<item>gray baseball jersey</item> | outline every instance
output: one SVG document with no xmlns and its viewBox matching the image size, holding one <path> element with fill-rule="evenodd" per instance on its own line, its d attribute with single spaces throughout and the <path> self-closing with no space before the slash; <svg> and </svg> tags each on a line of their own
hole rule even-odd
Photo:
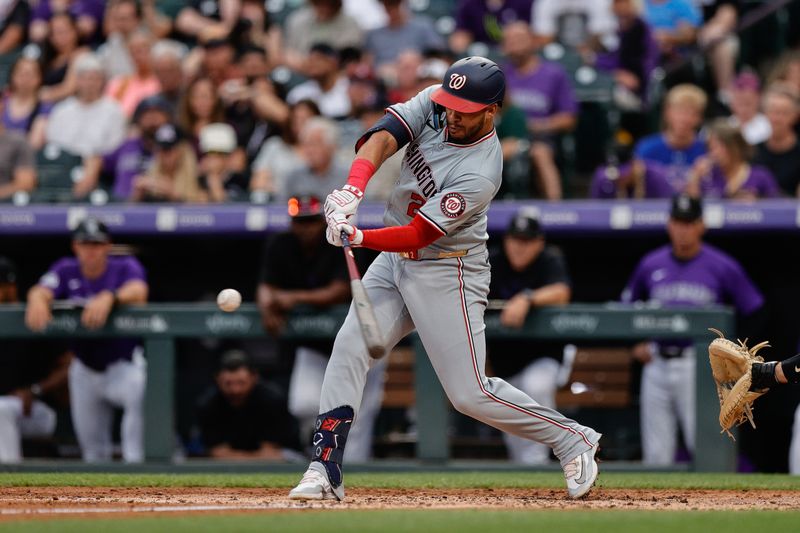
<svg viewBox="0 0 800 533">
<path fill-rule="evenodd" d="M 486 214 L 489 204 L 499 187 L 502 169 L 501 149 L 494 130 L 467 146 L 448 142 L 446 129 L 436 130 L 430 88 L 423 91 L 408 102 L 390 107 L 388 111 L 403 127 L 392 121 L 391 126 L 406 130 L 410 139 L 398 181 L 388 203 L 384 221 L 389 225 L 408 224 L 418 212 L 441 230 L 443 236 L 419 254 L 419 260 L 413 260 L 396 253 L 382 252 L 364 275 L 363 282 L 373 306 L 379 327 L 389 350 L 411 331 L 417 331 L 439 380 L 456 409 L 483 422 L 515 435 L 548 444 L 564 465 L 599 442 L 600 434 L 565 417 L 553 409 L 538 404 L 527 395 L 501 379 L 485 376 L 485 344 L 483 315 L 489 289 L 490 269 L 486 247 Z M 347 405 L 353 409 L 357 418 L 367 375 L 371 362 L 352 306 L 337 336 L 323 382 L 320 403 L 321 415 Z M 463 250 L 469 253 L 438 258 L 440 253 Z"/>
<path fill-rule="evenodd" d="M 397 118 L 407 129 L 412 140 L 406 150 L 397 184 L 389 199 L 384 219 L 385 225 L 406 225 L 418 213 L 438 228 L 444 236 L 428 247 L 431 251 L 444 252 L 468 249 L 484 244 L 488 238 L 486 213 L 490 203 L 500 187 L 502 170 L 502 151 L 494 129 L 479 140 L 466 145 L 448 142 L 446 128 L 438 130 L 433 127 L 433 106 L 429 95 L 439 86 L 434 86 L 424 90 L 407 102 L 389 107 L 387 111 Z"/>
</svg>

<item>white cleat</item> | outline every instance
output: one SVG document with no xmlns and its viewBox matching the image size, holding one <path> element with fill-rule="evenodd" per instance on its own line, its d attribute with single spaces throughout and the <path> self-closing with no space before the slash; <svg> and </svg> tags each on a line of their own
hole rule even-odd
<svg viewBox="0 0 800 533">
<path fill-rule="evenodd" d="M 290 491 L 289 498 L 299 500 L 343 500 L 345 495 L 343 483 L 337 488 L 333 488 L 328 478 L 327 474 L 323 465 L 316 461 L 311 463 L 296 487 Z"/>
<path fill-rule="evenodd" d="M 599 446 L 594 445 L 591 449 L 577 456 L 566 464 L 563 468 L 569 497 L 575 499 L 583 497 L 590 491 L 594 484 L 598 475 L 598 465 L 594 457 Z"/>
</svg>

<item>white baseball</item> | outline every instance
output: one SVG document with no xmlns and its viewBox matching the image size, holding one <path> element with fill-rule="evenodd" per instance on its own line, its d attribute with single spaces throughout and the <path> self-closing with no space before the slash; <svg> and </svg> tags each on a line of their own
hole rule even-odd
<svg viewBox="0 0 800 533">
<path fill-rule="evenodd" d="M 228 288 L 221 291 L 217 297 L 217 304 L 221 310 L 228 312 L 233 312 L 239 307 L 242 301 L 241 295 L 237 290 Z"/>
</svg>

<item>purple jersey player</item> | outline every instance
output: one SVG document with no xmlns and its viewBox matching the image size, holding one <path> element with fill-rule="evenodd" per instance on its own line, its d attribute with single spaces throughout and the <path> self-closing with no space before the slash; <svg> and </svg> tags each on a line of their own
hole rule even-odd
<svg viewBox="0 0 800 533">
<path fill-rule="evenodd" d="M 503 28 L 503 52 L 509 62 L 504 66 L 508 88 L 508 99 L 524 111 L 531 140 L 531 148 L 529 154 L 539 182 L 542 195 L 549 200 L 557 200 L 562 197 L 561 178 L 555 159 L 555 149 L 558 136 L 573 129 L 577 119 L 578 103 L 575 97 L 570 76 L 560 64 L 542 60 L 538 54 L 541 43 L 533 34 L 529 25 L 521 22 L 514 22 Z"/>
<path fill-rule="evenodd" d="M 69 387 L 73 422 L 84 460 L 91 462 L 111 460 L 112 455 L 111 433 L 114 407 L 122 408 L 122 454 L 125 462 L 143 461 L 143 402 L 146 374 L 141 348 L 134 339 L 74 341 L 72 346 L 75 356 L 69 370 Z M 25 319 L 29 329 L 43 331 L 52 318 L 51 305 L 54 300 L 67 300 L 83 307 L 81 322 L 86 329 L 103 328 L 114 304 L 142 304 L 146 302 L 148 290 L 143 266 L 133 257 L 110 257 L 110 235 L 105 225 L 97 219 L 87 218 L 80 223 L 73 233 L 74 258 L 65 258 L 56 262 L 29 292 Z"/>
<path fill-rule="evenodd" d="M 716 304 L 726 304 L 735 307 L 739 316 L 755 320 L 755 313 L 764 305 L 763 297 L 736 260 L 719 250 L 702 242 L 705 227 L 702 220 L 702 205 L 698 199 L 685 195 L 674 197 L 667 229 L 672 243 L 647 254 L 639 263 L 621 297 L 625 302 L 646 301 L 657 302 L 663 306 L 681 306 L 698 307 Z M 694 450 L 695 424 L 695 350 L 685 342 L 656 342 L 643 343 L 634 347 L 634 356 L 647 365 L 643 369 L 641 392 L 641 423 L 643 458 L 646 464 L 664 465 L 672 463 L 677 449 L 677 426 L 679 422 L 689 450 Z"/>
</svg>

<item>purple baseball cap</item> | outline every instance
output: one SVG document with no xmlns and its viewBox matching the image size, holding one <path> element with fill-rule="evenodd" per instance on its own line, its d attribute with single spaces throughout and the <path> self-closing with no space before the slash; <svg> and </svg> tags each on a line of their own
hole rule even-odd
<svg viewBox="0 0 800 533">
<path fill-rule="evenodd" d="M 761 85 L 759 77 L 753 71 L 744 71 L 736 76 L 732 83 L 733 88 L 737 90 L 749 90 L 757 92 L 760 91 Z"/>
</svg>

